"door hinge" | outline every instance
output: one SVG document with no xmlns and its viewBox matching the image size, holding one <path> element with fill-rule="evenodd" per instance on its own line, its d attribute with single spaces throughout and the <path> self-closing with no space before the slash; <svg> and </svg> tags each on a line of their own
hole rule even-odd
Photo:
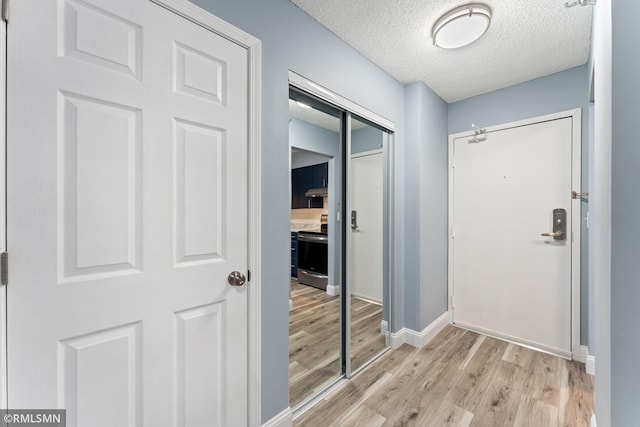
<svg viewBox="0 0 640 427">
<path fill-rule="evenodd" d="M 251 281 L 251 272 L 252 271 L 248 270 L 247 277 L 247 281 Z"/>
<path fill-rule="evenodd" d="M 4 22 L 8 22 L 9 18 L 9 0 L 2 0 L 2 4 L 1 9 L 2 7 L 1 15 L 2 13 L 2 19 Z"/>
<path fill-rule="evenodd" d="M 3 287 L 4 286 L 8 285 L 8 252 L 2 252 L 0 255 L 0 283 Z"/>
<path fill-rule="evenodd" d="M 451 303 L 450 303 L 452 310 L 454 307 L 454 297 L 452 294 L 451 299 Z"/>
</svg>

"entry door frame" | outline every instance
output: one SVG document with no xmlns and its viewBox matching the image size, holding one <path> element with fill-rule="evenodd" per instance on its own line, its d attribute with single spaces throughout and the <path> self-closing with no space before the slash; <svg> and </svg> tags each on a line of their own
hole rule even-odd
<svg viewBox="0 0 640 427">
<path fill-rule="evenodd" d="M 581 285 L 581 203 L 579 199 L 572 199 L 571 210 L 571 233 L 572 237 L 571 260 L 571 345 L 572 359 L 586 363 L 586 352 L 581 351 L 580 341 L 581 323 L 580 315 Z M 572 190 L 581 194 L 581 152 L 582 130 L 581 124 L 582 110 L 578 108 L 560 112 L 492 126 L 482 129 L 487 132 L 492 132 L 531 125 L 538 123 L 566 118 L 572 118 L 572 159 L 571 170 Z M 454 193 L 454 173 L 453 154 L 454 140 L 460 138 L 470 138 L 476 135 L 474 130 L 449 135 L 448 142 L 449 195 L 448 242 L 448 304 L 449 321 L 452 325 L 454 321 L 453 312 L 453 259 L 454 213 L 453 207 Z"/>
<path fill-rule="evenodd" d="M 247 50 L 248 66 L 248 209 L 248 267 L 251 274 L 248 283 L 248 373 L 248 404 L 247 425 L 261 425 L 261 276 L 261 162 L 261 41 L 256 38 L 186 0 L 148 0 L 194 23 L 237 44 Z M 6 224 L 6 116 L 7 54 L 6 50 L 7 24 L 3 19 L 0 30 L 0 78 L 2 83 L 0 91 L 0 251 L 6 251 Z M 7 409 L 8 402 L 7 363 L 7 310 L 6 287 L 1 286 L 0 294 L 0 408 Z"/>
</svg>

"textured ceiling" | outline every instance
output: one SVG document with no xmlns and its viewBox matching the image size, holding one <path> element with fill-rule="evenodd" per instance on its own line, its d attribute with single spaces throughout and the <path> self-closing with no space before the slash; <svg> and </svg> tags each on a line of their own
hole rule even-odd
<svg viewBox="0 0 640 427">
<path fill-rule="evenodd" d="M 441 49 L 433 45 L 431 31 L 433 25 L 446 11 L 471 2 L 454 0 L 290 0 L 296 5 L 402 83 L 411 83 L 421 80 L 448 102 L 453 102 L 585 64 L 588 59 L 590 42 L 592 6 L 565 8 L 566 0 L 489 0 L 479 1 L 491 7 L 493 17 L 489 29 L 479 40 L 465 47 L 449 50 Z"/>
</svg>

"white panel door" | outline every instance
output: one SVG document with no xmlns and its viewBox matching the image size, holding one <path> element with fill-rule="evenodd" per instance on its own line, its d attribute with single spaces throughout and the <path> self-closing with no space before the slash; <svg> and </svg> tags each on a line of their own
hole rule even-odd
<svg viewBox="0 0 640 427">
<path fill-rule="evenodd" d="M 572 170 L 572 117 L 490 132 L 484 142 L 469 142 L 469 137 L 455 139 L 453 162 L 453 226 L 452 255 L 453 319 L 456 324 L 524 343 L 565 356 L 571 355 L 571 296 L 572 204 L 571 200 Z M 567 211 L 567 240 L 557 240 L 540 234 L 552 231 L 552 212 L 556 207 Z"/>
<path fill-rule="evenodd" d="M 351 287 L 351 296 L 368 300 L 382 304 L 383 300 L 383 156 L 382 152 L 365 155 L 359 155 L 351 157 L 351 180 L 350 205 L 351 209 L 356 211 L 358 227 L 351 234 L 351 249 L 349 261 L 349 276 Z"/>
<path fill-rule="evenodd" d="M 8 53 L 8 245 L 11 255 L 10 285 L 8 289 L 8 403 L 11 408 L 66 408 L 68 426 L 239 426 L 247 424 L 247 288 L 227 284 L 230 271 L 247 272 L 247 195 L 248 57 L 243 48 L 147 0 L 33 0 L 12 3 Z"/>
</svg>

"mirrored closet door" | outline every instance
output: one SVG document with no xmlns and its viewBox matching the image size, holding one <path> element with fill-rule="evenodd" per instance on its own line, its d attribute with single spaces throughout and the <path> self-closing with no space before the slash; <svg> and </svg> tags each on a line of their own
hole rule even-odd
<svg viewBox="0 0 640 427">
<path fill-rule="evenodd" d="M 390 314 L 389 258 L 390 152 L 392 133 L 374 121 L 353 113 L 337 94 L 330 99 L 292 84 L 289 95 L 289 124 L 291 220 L 291 280 L 285 285 L 289 287 L 289 402 L 294 412 L 301 410 L 321 393 L 340 381 L 352 376 L 389 348 Z"/>
<path fill-rule="evenodd" d="M 291 199 L 291 265 L 289 331 L 289 399 L 291 407 L 295 407 L 336 381 L 344 375 L 343 346 L 342 305 L 340 289 L 342 233 L 336 225 L 336 214 L 342 206 L 343 111 L 295 91 L 291 91 L 289 102 L 289 134 L 291 181 L 290 189 Z"/>
<path fill-rule="evenodd" d="M 357 371 L 373 358 L 388 347 L 388 312 L 389 302 L 387 272 L 384 253 L 385 239 L 385 183 L 386 169 L 385 164 L 388 133 L 367 121 L 351 115 L 348 166 L 348 196 L 349 232 L 347 262 L 347 286 L 349 301 L 350 368 L 349 373 Z"/>
</svg>

